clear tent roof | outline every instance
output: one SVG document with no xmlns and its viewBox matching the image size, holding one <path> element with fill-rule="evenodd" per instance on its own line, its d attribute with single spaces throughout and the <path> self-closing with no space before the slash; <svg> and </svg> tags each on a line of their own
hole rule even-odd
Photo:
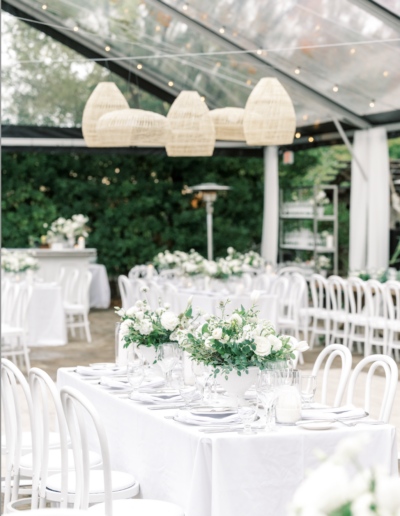
<svg viewBox="0 0 400 516">
<path fill-rule="evenodd" d="M 166 4 L 217 35 L 215 39 L 183 22 L 182 18 L 162 9 L 159 1 L 117 0 L 29 0 L 29 7 L 52 17 L 55 24 L 77 32 L 93 44 L 108 52 L 110 57 L 124 60 L 134 66 L 138 74 L 149 72 L 166 89 L 174 94 L 185 89 L 195 89 L 204 97 L 210 109 L 229 106 L 244 107 L 249 94 L 260 78 L 282 72 L 293 80 L 282 81 L 292 99 L 296 113 L 298 127 L 330 121 L 336 112 L 324 101 L 320 102 L 294 83 L 293 79 L 359 116 L 400 110 L 400 33 L 348 0 L 209 0 L 164 0 Z M 39 54 L 34 62 L 15 61 L 15 55 L 6 62 L 6 67 L 32 67 L 37 73 L 42 67 L 53 67 L 51 58 Z M 380 5 L 400 15 L 400 0 L 379 0 Z M 252 53 L 227 50 L 224 39 Z M 78 66 L 83 66 L 84 56 L 69 57 Z M 28 0 L 13 0 L 12 5 L 28 6 Z M 260 62 L 255 62 L 250 56 L 256 56 Z"/>
</svg>

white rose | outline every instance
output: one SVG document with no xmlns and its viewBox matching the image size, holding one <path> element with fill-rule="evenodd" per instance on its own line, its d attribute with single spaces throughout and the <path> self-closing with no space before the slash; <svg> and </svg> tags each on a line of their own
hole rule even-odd
<svg viewBox="0 0 400 516">
<path fill-rule="evenodd" d="M 365 493 L 351 503 L 351 514 L 354 516 L 375 516 L 376 512 L 371 509 L 371 505 L 375 502 L 373 493 L 369 492 Z"/>
<path fill-rule="evenodd" d="M 282 342 L 280 339 L 273 335 L 269 335 L 267 338 L 272 347 L 272 350 L 275 351 L 279 351 L 282 347 Z"/>
<path fill-rule="evenodd" d="M 242 318 L 237 314 L 233 314 L 228 318 L 229 322 L 234 323 L 232 322 L 237 322 L 238 324 L 242 324 Z"/>
<path fill-rule="evenodd" d="M 170 307 L 171 306 L 170 303 L 166 302 L 165 304 L 164 302 L 164 306 L 167 311 Z"/>
<path fill-rule="evenodd" d="M 130 327 L 133 325 L 133 321 L 131 320 L 126 320 L 122 322 L 120 328 L 120 335 L 124 336 L 128 334 L 129 332 Z"/>
<path fill-rule="evenodd" d="M 192 295 L 190 296 L 189 296 L 188 300 L 187 305 L 191 305 L 193 300 L 193 295 Z"/>
<path fill-rule="evenodd" d="M 138 309 L 142 309 L 143 307 L 143 301 L 139 300 L 137 300 L 135 304 Z"/>
<path fill-rule="evenodd" d="M 222 336 L 222 330 L 221 328 L 217 328 L 213 330 L 212 334 L 212 338 L 218 340 L 220 340 Z"/>
<path fill-rule="evenodd" d="M 224 341 L 227 342 L 229 341 L 229 336 L 227 335 L 226 334 L 223 338 Z"/>
<path fill-rule="evenodd" d="M 260 291 L 256 290 L 255 290 L 251 293 L 250 298 L 253 305 L 257 303 L 259 300 L 261 295 Z"/>
<path fill-rule="evenodd" d="M 206 313 L 203 315 L 203 317 L 205 321 L 209 321 L 211 319 L 211 315 Z"/>
<path fill-rule="evenodd" d="M 133 306 L 126 311 L 126 315 L 128 315 L 128 316 L 136 314 L 140 309 L 138 306 L 135 305 Z"/>
<path fill-rule="evenodd" d="M 291 339 L 292 345 L 291 350 L 296 350 L 302 352 L 307 351 L 309 348 L 309 346 L 307 342 L 305 341 L 298 342 L 295 338 Z"/>
<path fill-rule="evenodd" d="M 204 343 L 204 344 L 206 348 L 210 348 L 212 347 L 212 343 L 210 339 L 208 338 L 207 338 Z"/>
<path fill-rule="evenodd" d="M 173 331 L 179 323 L 179 318 L 172 312 L 164 312 L 161 317 L 161 323 L 162 325 L 166 330 Z"/>
<path fill-rule="evenodd" d="M 165 308 L 159 307 L 156 311 L 157 314 L 161 315 L 165 310 Z"/>
<path fill-rule="evenodd" d="M 138 320 L 142 320 L 144 316 L 144 312 L 142 311 L 137 311 L 135 315 Z"/>
<path fill-rule="evenodd" d="M 233 254 L 234 252 L 234 248 L 232 247 L 228 247 L 227 251 L 229 255 Z"/>
<path fill-rule="evenodd" d="M 121 317 L 123 317 L 125 314 L 125 310 L 123 309 L 121 309 L 119 310 L 115 313 Z"/>
<path fill-rule="evenodd" d="M 376 499 L 378 507 L 378 513 L 380 514 L 382 510 L 384 510 L 391 514 L 396 514 L 396 510 L 400 514 L 400 479 L 397 477 L 387 477 L 378 479 L 375 490 L 376 495 Z"/>
<path fill-rule="evenodd" d="M 256 350 L 253 352 L 257 355 L 262 357 L 267 356 L 271 353 L 271 344 L 268 339 L 268 338 L 261 336 L 257 336 L 254 338 L 254 342 L 256 345 Z"/>
<path fill-rule="evenodd" d="M 142 335 L 149 335 L 151 332 L 153 328 L 151 321 L 147 319 L 146 319 L 141 322 L 139 330 Z"/>
<path fill-rule="evenodd" d="M 251 330 L 251 325 L 247 324 L 249 325 L 245 325 L 243 328 L 243 331 L 246 332 L 252 331 Z"/>
</svg>

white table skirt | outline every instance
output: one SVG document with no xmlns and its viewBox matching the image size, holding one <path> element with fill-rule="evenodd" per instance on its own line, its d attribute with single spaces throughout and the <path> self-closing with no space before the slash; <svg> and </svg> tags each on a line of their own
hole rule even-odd
<svg viewBox="0 0 400 516">
<path fill-rule="evenodd" d="M 67 344 L 66 320 L 64 311 L 61 287 L 56 285 L 46 283 L 33 286 L 32 296 L 28 314 L 28 347 L 43 346 L 55 346 Z"/>
<path fill-rule="evenodd" d="M 304 476 L 307 469 L 316 467 L 319 463 L 313 452 L 317 447 L 330 455 L 339 441 L 348 436 L 369 432 L 372 438 L 361 459 L 364 465 L 383 465 L 397 476 L 397 459 L 396 430 L 392 425 L 372 426 L 359 425 L 352 428 L 340 427 L 330 431 L 309 431 L 294 427 L 279 428 L 276 432 L 259 434 L 247 437 L 235 433 L 202 435 L 196 427 L 178 423 L 163 416 L 175 413 L 171 410 L 151 411 L 144 406 L 126 399 L 121 399 L 67 369 L 58 369 L 57 384 L 59 388 L 68 385 L 76 388 L 90 400 L 98 410 L 106 428 L 113 468 L 134 475 L 140 483 L 141 497 L 173 502 L 183 507 L 186 516 L 286 516 L 288 504 Z M 97 442 L 88 426 L 88 433 L 91 450 L 98 451 Z"/>
<path fill-rule="evenodd" d="M 90 287 L 89 297 L 90 301 L 90 308 L 107 309 L 110 305 L 110 287 L 109 283 L 106 269 L 104 265 L 100 264 L 89 264 L 89 270 L 92 274 L 92 281 Z"/>
</svg>

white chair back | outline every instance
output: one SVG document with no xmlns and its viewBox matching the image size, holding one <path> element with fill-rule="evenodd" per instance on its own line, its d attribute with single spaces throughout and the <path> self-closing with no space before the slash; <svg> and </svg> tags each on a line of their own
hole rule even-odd
<svg viewBox="0 0 400 516">
<path fill-rule="evenodd" d="M 40 476 L 40 507 L 44 509 L 46 502 L 46 489 L 48 474 L 48 463 L 50 447 L 50 443 L 49 398 L 56 409 L 55 410 L 60 438 L 61 458 L 61 498 L 60 507 L 67 508 L 68 497 L 67 495 L 68 479 L 68 440 L 67 427 L 59 393 L 53 381 L 48 374 L 38 368 L 32 368 L 29 372 L 29 382 L 35 414 L 36 435 L 38 436 L 38 450 L 40 457 L 37 463 L 37 468 L 34 472 L 34 476 Z"/>
<path fill-rule="evenodd" d="M 269 294 L 278 296 L 281 306 L 282 306 L 286 299 L 289 287 L 289 280 L 288 278 L 284 276 L 280 276 L 273 281 L 271 286 Z"/>
<path fill-rule="evenodd" d="M 134 279 L 131 279 L 133 292 L 134 300 L 142 300 L 147 299 L 145 295 L 141 290 L 142 287 L 147 287 L 147 282 L 142 279 L 138 278 Z"/>
<path fill-rule="evenodd" d="M 310 279 L 310 283 L 311 297 L 313 308 L 318 309 L 329 309 L 330 304 L 329 301 L 329 293 L 328 282 L 326 278 L 319 274 L 313 274 Z"/>
<path fill-rule="evenodd" d="M 34 470 L 38 470 L 38 462 L 39 458 L 37 444 L 37 438 L 35 422 L 35 416 L 31 394 L 29 386 L 23 374 L 13 363 L 6 359 L 1 358 L 1 395 L 5 419 L 6 453 L 6 475 L 4 495 L 4 502 L 5 512 L 7 512 L 7 505 L 10 500 L 10 494 L 12 503 L 18 498 L 20 461 L 22 452 L 22 412 L 18 389 L 18 384 L 20 385 L 27 405 L 32 439 L 32 461 Z M 31 509 L 37 509 L 39 477 L 37 476 L 32 479 L 32 488 Z M 12 475 L 14 481 L 11 495 L 11 479 Z"/>
<path fill-rule="evenodd" d="M 293 274 L 291 273 L 296 273 L 303 274 L 303 272 L 301 268 L 300 267 L 290 266 L 288 267 L 284 267 L 276 271 L 276 276 L 287 276 Z"/>
<path fill-rule="evenodd" d="M 394 281 L 387 281 L 384 286 L 385 294 L 385 298 L 386 302 L 388 319 L 392 321 L 400 321 L 400 282 Z"/>
<path fill-rule="evenodd" d="M 92 273 L 89 271 L 85 271 L 80 274 L 79 281 L 77 288 L 77 303 L 84 306 L 87 312 L 89 312 L 90 306 L 89 292 L 92 279 Z"/>
<path fill-rule="evenodd" d="M 257 276 L 256 276 L 253 281 L 253 286 L 255 290 L 259 290 L 268 293 L 270 288 L 271 282 L 270 276 L 266 274 L 261 274 Z"/>
<path fill-rule="evenodd" d="M 147 266 L 145 265 L 136 265 L 130 270 L 128 274 L 128 278 L 132 280 L 135 279 L 146 277 L 147 273 Z"/>
<path fill-rule="evenodd" d="M 384 370 L 386 375 L 386 383 L 379 416 L 379 420 L 383 421 L 387 423 L 389 422 L 392 409 L 398 381 L 398 366 L 392 358 L 385 355 L 370 355 L 359 362 L 354 369 L 350 378 L 347 399 L 347 403 L 349 404 L 353 403 L 353 401 L 355 386 L 359 374 L 367 364 L 372 364 L 368 372 L 366 384 L 364 408 L 367 413 L 370 413 L 371 385 L 373 376 L 377 368 L 381 366 Z"/>
<path fill-rule="evenodd" d="M 385 288 L 383 284 L 377 280 L 371 279 L 365 282 L 365 286 L 367 310 L 368 317 L 372 318 L 383 317 L 385 320 L 387 317 L 387 305 L 385 297 Z"/>
<path fill-rule="evenodd" d="M 336 356 L 341 358 L 342 367 L 341 374 L 334 401 L 334 407 L 339 407 L 342 401 L 343 396 L 349 377 L 352 365 L 352 355 L 349 349 L 341 344 L 332 344 L 325 347 L 318 356 L 313 367 L 312 375 L 317 376 L 319 370 L 325 358 L 328 357 L 324 368 L 323 380 L 321 392 L 321 403 L 326 404 L 328 382 L 328 378 L 331 366 Z"/>
<path fill-rule="evenodd" d="M 348 292 L 349 302 L 349 310 L 352 315 L 368 315 L 367 288 L 365 282 L 359 278 L 355 277 L 350 277 L 347 281 Z M 366 307 L 367 314 L 365 312 L 364 307 Z"/>
<path fill-rule="evenodd" d="M 89 503 L 89 490 L 90 468 L 87 428 L 85 415 L 90 417 L 99 441 L 103 466 L 105 501 L 105 515 L 112 516 L 112 487 L 111 464 L 110 456 L 106 432 L 100 417 L 94 405 L 77 390 L 68 386 L 61 389 L 60 395 L 71 439 L 73 452 L 76 476 L 76 490 L 74 504 L 74 509 L 80 509 L 87 510 Z"/>
<path fill-rule="evenodd" d="M 63 298 L 65 302 L 70 303 L 77 303 L 77 296 L 76 289 L 79 276 L 79 269 L 70 267 L 67 267 L 63 269 L 65 271 L 61 278 L 61 284 L 63 292 Z"/>
<path fill-rule="evenodd" d="M 158 308 L 160 306 L 159 303 L 163 304 L 164 300 L 164 293 L 162 289 L 156 281 L 152 280 L 147 282 L 147 284 L 149 288 L 148 295 L 149 302 L 152 309 L 154 310 Z"/>
<path fill-rule="evenodd" d="M 127 310 L 134 305 L 135 299 L 133 287 L 132 283 L 127 276 L 121 275 L 118 278 L 118 284 L 122 302 L 122 309 Z"/>
<path fill-rule="evenodd" d="M 296 272 L 293 272 L 290 278 L 290 288 L 288 293 L 289 295 L 286 302 L 285 302 L 287 313 L 283 316 L 291 320 L 298 320 L 300 308 L 301 308 L 303 303 L 305 294 L 307 290 L 307 283 L 303 275 Z"/>
<path fill-rule="evenodd" d="M 329 297 L 331 304 L 331 309 L 336 312 L 343 311 L 347 314 L 349 313 L 349 299 L 348 294 L 347 281 L 338 276 L 333 275 L 328 278 L 329 292 Z"/>
<path fill-rule="evenodd" d="M 10 324 L 12 315 L 14 312 L 14 304 L 16 300 L 17 288 L 17 284 L 11 282 L 11 281 L 7 279 L 2 281 L 2 301 L 1 320 L 2 324 Z"/>
</svg>

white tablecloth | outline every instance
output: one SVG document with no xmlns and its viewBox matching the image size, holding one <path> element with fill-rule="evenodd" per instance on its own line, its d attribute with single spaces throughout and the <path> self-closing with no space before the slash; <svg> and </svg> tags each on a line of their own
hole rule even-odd
<svg viewBox="0 0 400 516">
<path fill-rule="evenodd" d="M 287 516 L 286 507 L 304 476 L 307 469 L 316 467 L 319 463 L 312 451 L 318 448 L 330 455 L 338 442 L 345 437 L 368 431 L 372 438 L 360 461 L 365 465 L 382 465 L 390 469 L 393 474 L 397 474 L 396 430 L 392 425 L 343 427 L 328 431 L 309 431 L 293 427 L 279 428 L 276 432 L 268 433 L 262 432 L 249 438 L 236 433 L 218 434 L 202 434 L 197 428 L 166 419 L 164 415 L 173 414 L 174 410 L 149 411 L 146 407 L 126 399 L 121 399 L 67 369 L 59 369 L 57 380 L 58 388 L 68 385 L 76 388 L 93 402 L 104 422 L 108 438 L 113 468 L 132 474 L 139 480 L 141 497 L 173 502 L 184 508 L 186 516 Z M 98 451 L 97 445 L 89 426 L 88 431 L 91 449 Z"/>
<path fill-rule="evenodd" d="M 91 282 L 89 295 L 90 301 L 90 308 L 94 308 L 105 309 L 109 308 L 110 302 L 110 287 L 109 283 L 106 269 L 104 265 L 100 264 L 89 264 L 89 270 L 92 274 L 92 282 Z"/>
<path fill-rule="evenodd" d="M 32 296 L 28 314 L 28 347 L 43 346 L 55 346 L 67 344 L 67 339 L 66 322 L 63 305 L 62 292 L 61 287 L 56 285 L 43 283 L 33 286 Z"/>
</svg>

